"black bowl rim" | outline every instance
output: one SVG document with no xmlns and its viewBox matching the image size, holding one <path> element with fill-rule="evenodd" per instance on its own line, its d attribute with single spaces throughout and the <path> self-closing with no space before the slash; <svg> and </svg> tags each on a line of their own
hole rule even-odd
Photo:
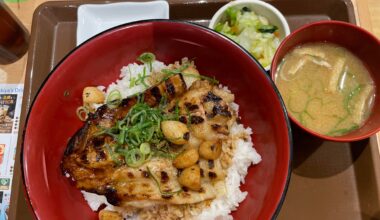
<svg viewBox="0 0 380 220">
<path fill-rule="evenodd" d="M 219 33 L 216 31 L 207 27 L 197 24 L 185 21 L 178 20 L 162 19 L 146 19 L 148 20 L 143 20 L 132 22 L 122 24 L 106 30 L 97 34 L 93 36 L 74 48 L 59 61 L 44 80 L 38 90 L 29 108 L 25 122 L 22 134 L 22 139 L 20 157 L 21 170 L 23 186 L 25 194 L 26 195 L 29 207 L 33 211 L 33 215 L 37 220 L 38 218 L 35 212 L 35 209 L 32 204 L 30 198 L 29 193 L 27 189 L 24 171 L 24 142 L 26 130 L 28 126 L 29 119 L 32 107 L 39 96 L 40 92 L 52 75 L 68 57 L 72 54 L 77 50 L 99 36 L 120 28 L 127 26 L 132 25 L 147 23 L 178 23 L 193 26 L 204 30 L 214 34 L 238 47 L 241 50 L 255 62 L 270 84 L 274 90 L 280 102 L 283 113 L 287 127 L 288 131 L 289 149 L 289 154 L 288 171 L 284 188 L 280 200 L 277 205 L 277 207 L 271 218 L 272 220 L 276 219 L 279 214 L 287 193 L 291 176 L 293 155 L 293 145 L 292 130 L 290 124 L 289 118 L 285 106 L 283 99 L 274 83 L 269 75 L 262 66 L 248 51 L 228 37 Z"/>
</svg>

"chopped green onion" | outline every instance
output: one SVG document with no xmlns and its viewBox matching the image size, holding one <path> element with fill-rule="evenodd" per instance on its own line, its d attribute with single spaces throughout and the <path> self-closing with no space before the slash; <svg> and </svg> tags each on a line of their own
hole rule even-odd
<svg viewBox="0 0 380 220">
<path fill-rule="evenodd" d="M 111 148 L 107 143 L 105 146 L 107 150 L 110 155 L 112 160 L 118 165 L 121 165 L 121 163 L 120 159 L 118 159 L 117 155 Z"/>
<path fill-rule="evenodd" d="M 151 152 L 150 145 L 150 144 L 145 142 L 141 144 L 140 147 L 140 152 L 145 155 L 149 154 Z"/>
<path fill-rule="evenodd" d="M 191 117 L 192 117 L 190 112 L 186 106 L 187 120 L 187 127 L 190 128 L 191 124 Z"/>
<path fill-rule="evenodd" d="M 166 140 L 164 140 L 160 141 L 159 143 L 157 143 L 156 147 L 157 149 L 161 149 L 162 148 L 168 144 Z"/>
<path fill-rule="evenodd" d="M 162 196 L 167 197 L 174 196 L 172 195 L 177 194 L 183 191 L 181 190 L 183 189 L 180 189 L 176 191 L 166 192 L 168 191 L 162 191 L 160 183 L 155 176 L 154 176 L 149 167 L 147 167 L 147 170 L 149 175 L 153 180 L 156 184 Z"/>
<path fill-rule="evenodd" d="M 213 78 L 206 76 L 202 75 L 190 74 L 186 74 L 184 73 L 181 75 L 195 78 L 202 79 L 206 80 L 212 83 L 213 84 L 219 84 L 219 81 L 214 78 Z"/>
<path fill-rule="evenodd" d="M 168 103 L 166 94 L 164 94 L 161 98 L 159 104 L 159 108 L 162 109 L 166 107 Z"/>
<path fill-rule="evenodd" d="M 108 134 L 114 138 L 120 145 L 126 145 L 130 148 L 139 148 L 141 144 L 146 143 L 157 143 L 161 142 L 164 138 L 160 128 L 160 124 L 163 119 L 164 121 L 164 114 L 162 109 L 157 108 L 153 108 L 149 106 L 145 103 L 137 103 L 130 109 L 128 113 L 123 120 L 118 121 L 112 129 L 108 128 L 103 130 L 100 134 Z"/>
<path fill-rule="evenodd" d="M 89 110 L 85 107 L 83 106 L 81 106 L 77 108 L 76 113 L 78 117 L 81 121 L 86 121 L 88 117 Z"/>
<path fill-rule="evenodd" d="M 118 107 L 122 100 L 122 97 L 120 91 L 116 90 L 112 90 L 114 91 L 111 91 L 107 98 L 106 103 L 108 107 L 113 108 Z"/>
<path fill-rule="evenodd" d="M 154 61 L 155 60 L 155 56 L 154 54 L 149 52 L 144 52 L 146 53 L 142 53 L 137 59 L 139 61 L 143 63 L 149 63 Z"/>
<path fill-rule="evenodd" d="M 132 88 L 137 85 L 137 81 L 136 77 L 130 77 L 130 81 L 129 88 Z"/>
<path fill-rule="evenodd" d="M 164 121 L 169 120 L 174 120 L 178 121 L 180 116 L 180 111 L 178 103 L 179 103 L 177 99 L 174 107 L 174 111 L 165 115 L 163 118 Z"/>
<path fill-rule="evenodd" d="M 127 153 L 125 155 L 125 159 L 128 166 L 133 167 L 138 167 L 144 163 L 145 161 L 145 155 L 141 153 L 142 152 L 138 149 L 134 149 L 127 151 Z"/>
<path fill-rule="evenodd" d="M 145 80 L 148 76 L 146 74 L 146 70 L 145 65 L 143 69 L 143 74 L 139 79 L 142 85 L 146 88 L 150 87 L 146 84 Z"/>
<path fill-rule="evenodd" d="M 181 68 L 175 69 L 163 69 L 160 71 L 166 74 L 162 81 L 164 81 L 171 77 L 172 76 L 177 74 L 181 74 L 184 76 L 186 76 L 201 79 L 207 80 L 212 83 L 214 84 L 218 84 L 220 82 L 214 78 L 208 77 L 208 76 L 192 74 L 187 73 L 183 73 L 183 69 L 184 71 L 187 67 L 188 69 L 188 64 L 184 64 L 186 65 L 181 66 Z"/>
<path fill-rule="evenodd" d="M 169 153 L 162 151 L 155 151 L 154 154 L 156 157 L 160 157 L 165 158 L 172 160 L 174 160 L 176 156 L 176 154 Z"/>
<path fill-rule="evenodd" d="M 163 69 L 160 71 L 166 74 L 166 75 L 164 79 L 162 80 L 164 81 L 166 80 L 173 75 L 179 74 L 183 72 L 179 69 Z"/>
<path fill-rule="evenodd" d="M 124 144 L 125 140 L 126 130 L 122 129 L 121 131 L 120 129 L 120 132 L 117 138 L 119 144 L 122 145 Z"/>
<path fill-rule="evenodd" d="M 154 54 L 149 52 L 146 52 L 142 54 L 136 59 L 139 61 L 145 64 L 149 64 L 150 72 L 151 72 L 153 68 L 152 64 L 153 62 L 156 58 Z"/>
<path fill-rule="evenodd" d="M 164 81 L 171 77 L 171 76 L 182 73 L 182 72 L 190 66 L 188 65 L 190 64 L 187 63 L 183 64 L 180 68 L 174 69 L 162 69 L 161 72 L 166 74 L 165 77 L 163 77 L 162 81 Z"/>
<path fill-rule="evenodd" d="M 144 93 L 137 95 L 137 103 L 143 103 L 144 101 Z"/>
</svg>

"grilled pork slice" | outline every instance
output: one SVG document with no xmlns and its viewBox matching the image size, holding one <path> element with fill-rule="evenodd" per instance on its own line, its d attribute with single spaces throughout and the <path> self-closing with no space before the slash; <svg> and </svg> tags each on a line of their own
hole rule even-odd
<svg viewBox="0 0 380 220">
<path fill-rule="evenodd" d="M 192 84 L 188 92 L 181 96 L 178 103 L 182 115 L 179 120 L 190 125 L 191 134 L 196 138 L 202 140 L 211 140 L 224 139 L 228 136 L 230 127 L 235 120 L 236 122 L 236 116 L 230 107 L 231 104 L 234 100 L 234 95 L 228 91 L 212 84 L 205 80 L 198 80 Z"/>
<path fill-rule="evenodd" d="M 62 170 L 65 175 L 70 175 L 78 188 L 86 191 L 95 193 L 106 196 L 108 200 L 111 204 L 118 204 L 123 196 L 118 192 L 122 191 L 118 183 L 111 178 L 118 169 L 122 169 L 116 165 L 107 149 L 113 141 L 112 137 L 104 135 L 96 135 L 100 132 L 100 127 L 105 128 L 110 128 L 114 126 L 117 121 L 123 119 L 126 115 L 131 107 L 137 103 L 137 97 L 123 99 L 120 105 L 116 108 L 108 108 L 106 104 L 98 108 L 94 114 L 90 114 L 83 127 L 78 130 L 70 140 L 64 153 L 61 166 Z M 144 100 L 148 105 L 153 106 L 158 105 L 163 97 L 169 101 L 182 95 L 186 90 L 186 86 L 181 75 L 178 74 L 171 77 L 160 84 L 149 89 L 144 94 Z"/>
<path fill-rule="evenodd" d="M 215 198 L 215 191 L 210 183 L 203 183 L 200 191 L 183 190 L 177 179 L 178 173 L 177 169 L 172 165 L 172 161 L 170 159 L 160 158 L 153 158 L 137 169 L 124 166 L 113 173 L 111 178 L 116 184 L 116 188 L 120 189 L 119 194 L 121 195 L 119 206 L 130 206 L 142 208 L 164 203 L 177 204 L 188 204 L 197 203 L 206 200 Z"/>
<path fill-rule="evenodd" d="M 199 159 L 198 164 L 200 168 L 201 180 L 201 186 L 199 190 L 191 190 L 180 185 L 178 179 L 182 171 L 175 168 L 172 160 L 164 158 L 154 157 L 139 167 L 135 168 L 124 165 L 117 165 L 107 149 L 114 141 L 111 136 L 103 135 L 95 135 L 100 132 L 98 127 L 112 128 L 117 121 L 123 119 L 133 105 L 137 102 L 136 98 L 129 98 L 123 100 L 119 107 L 111 109 L 105 105 L 101 107 L 87 120 L 85 124 L 74 136 L 70 141 L 65 152 L 62 163 L 62 169 L 65 174 L 69 174 L 79 189 L 106 196 L 108 202 L 116 206 L 141 208 L 161 204 L 192 204 L 208 200 L 214 199 L 220 190 L 215 185 L 219 181 L 224 181 L 226 171 L 221 165 L 220 158 L 213 160 Z M 188 148 L 198 148 L 201 143 L 205 141 L 225 140 L 228 136 L 230 128 L 236 117 L 230 106 L 234 99 L 233 95 L 229 92 L 204 80 L 196 80 L 188 91 L 181 75 L 175 75 L 159 85 L 148 90 L 144 94 L 144 100 L 151 106 L 158 105 L 162 97 L 166 97 L 169 104 L 167 108 L 167 112 L 178 111 L 180 115 L 179 120 L 190 127 L 190 135 L 188 143 L 183 146 L 172 146 L 181 150 Z"/>
</svg>

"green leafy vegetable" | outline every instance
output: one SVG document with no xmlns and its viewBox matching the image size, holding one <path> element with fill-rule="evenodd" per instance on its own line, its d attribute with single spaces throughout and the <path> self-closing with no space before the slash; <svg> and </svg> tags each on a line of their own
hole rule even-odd
<svg viewBox="0 0 380 220">
<path fill-rule="evenodd" d="M 278 27 L 275 26 L 269 23 L 268 19 L 264 16 L 257 14 L 248 7 L 228 7 L 222 17 L 213 27 L 216 31 L 223 34 L 243 47 L 253 56 L 258 60 L 263 67 L 269 67 L 279 42 Z"/>
<path fill-rule="evenodd" d="M 344 98 L 343 102 L 343 106 L 347 112 L 345 116 L 344 117 L 340 117 L 338 121 L 334 126 L 332 130 L 327 133 L 326 135 L 333 136 L 340 136 L 350 132 L 359 128 L 359 125 L 355 123 L 350 126 L 351 127 L 343 128 L 339 128 L 340 125 L 349 118 L 352 113 L 351 100 L 359 94 L 362 89 L 363 85 L 357 85 L 356 87 L 349 91 L 347 95 Z"/>
<path fill-rule="evenodd" d="M 359 94 L 363 86 L 362 85 L 358 85 L 358 86 L 351 90 L 345 98 L 344 101 L 344 106 L 347 111 L 347 112 L 351 114 L 352 112 L 351 106 L 350 103 L 353 98 Z"/>
<path fill-rule="evenodd" d="M 264 33 L 274 33 L 278 28 L 277 26 L 271 25 L 263 25 L 259 27 L 258 30 L 259 32 Z"/>
<path fill-rule="evenodd" d="M 215 27 L 215 31 L 220 32 L 224 29 L 223 28 L 224 24 L 222 23 L 218 23 Z"/>
<path fill-rule="evenodd" d="M 247 12 L 251 12 L 252 10 L 251 9 L 247 7 L 244 7 L 240 10 L 244 13 Z"/>
<path fill-rule="evenodd" d="M 350 132 L 359 128 L 359 125 L 355 124 L 354 123 L 351 127 L 340 129 L 336 129 L 331 131 L 327 133 L 327 135 L 332 136 L 340 136 Z"/>
<path fill-rule="evenodd" d="M 225 13 L 226 13 L 227 17 L 227 20 L 231 26 L 233 26 L 237 24 L 238 10 L 233 7 L 231 7 L 227 9 Z"/>
</svg>

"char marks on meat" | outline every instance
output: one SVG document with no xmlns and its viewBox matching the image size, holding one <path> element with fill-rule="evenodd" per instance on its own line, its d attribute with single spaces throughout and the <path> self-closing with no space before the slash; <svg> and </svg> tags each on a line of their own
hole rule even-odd
<svg viewBox="0 0 380 220">
<path fill-rule="evenodd" d="M 75 134 L 70 140 L 65 151 L 61 166 L 64 173 L 68 173 L 75 181 L 78 188 L 106 196 L 110 199 L 112 194 L 112 201 L 116 200 L 117 196 L 113 196 L 113 194 L 118 194 L 118 189 L 114 186 L 111 194 L 109 187 L 113 185 L 112 181 L 110 177 L 118 168 L 103 145 L 112 143 L 112 138 L 102 135 L 94 135 L 99 131 L 99 127 L 109 128 L 115 125 L 116 121 L 123 119 L 133 105 L 137 103 L 137 96 L 129 98 L 123 99 L 120 105 L 116 108 L 110 108 L 106 105 L 99 107 L 88 119 L 83 126 Z M 144 101 L 151 106 L 155 106 L 159 104 L 162 97 L 166 96 L 169 101 L 182 95 L 186 90 L 185 83 L 180 75 L 176 75 L 169 78 L 164 82 L 147 90 L 144 94 Z"/>
<path fill-rule="evenodd" d="M 211 161 L 200 159 L 199 163 L 202 173 L 202 177 L 208 180 L 202 182 L 202 191 L 183 190 L 178 180 L 181 170 L 177 170 L 173 165 L 171 159 L 159 157 L 154 157 L 137 168 L 129 167 L 123 163 L 117 164 L 107 148 L 113 145 L 115 141 L 111 136 L 104 134 L 99 134 L 102 128 L 111 128 L 120 120 L 124 119 L 131 108 L 138 102 L 137 96 L 124 99 L 117 108 L 110 108 L 106 105 L 99 107 L 94 113 L 90 114 L 87 120 L 69 141 L 63 157 L 61 166 L 63 173 L 69 174 L 79 189 L 105 196 L 110 204 L 121 206 L 130 206 L 140 208 L 147 207 L 158 204 L 191 204 L 215 198 L 216 192 L 211 181 L 223 180 L 225 173 L 220 164 L 219 160 Z M 164 96 L 168 104 L 167 109 L 178 109 L 180 115 L 179 120 L 189 126 L 190 134 L 186 133 L 183 138 L 187 140 L 192 147 L 198 147 L 201 140 L 213 140 L 226 138 L 229 128 L 234 121 L 234 115 L 229 106 L 234 98 L 232 94 L 204 80 L 195 81 L 188 91 L 181 74 L 177 74 L 144 92 L 144 101 L 151 107 L 158 106 Z M 166 192 L 177 192 L 172 194 Z"/>
</svg>

